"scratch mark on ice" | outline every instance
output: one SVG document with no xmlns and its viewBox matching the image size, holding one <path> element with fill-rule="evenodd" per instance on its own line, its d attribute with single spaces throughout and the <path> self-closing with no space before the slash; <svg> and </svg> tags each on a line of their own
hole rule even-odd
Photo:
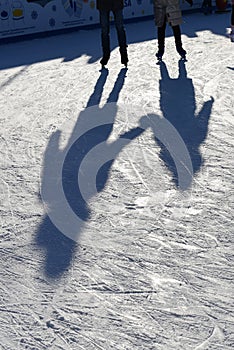
<svg viewBox="0 0 234 350">
<path fill-rule="evenodd" d="M 221 329 L 216 325 L 215 325 L 210 336 L 193 350 L 201 350 L 206 349 L 205 347 L 207 346 L 210 341 L 214 340 L 214 338 L 218 339 L 223 341 L 224 339 L 224 335 Z"/>
</svg>

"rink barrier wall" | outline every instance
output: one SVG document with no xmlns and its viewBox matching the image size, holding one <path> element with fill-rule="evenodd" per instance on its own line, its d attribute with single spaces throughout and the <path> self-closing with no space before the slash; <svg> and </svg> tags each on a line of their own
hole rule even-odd
<svg viewBox="0 0 234 350">
<path fill-rule="evenodd" d="M 0 0 L 0 43 L 48 36 L 60 34 L 78 30 L 87 30 L 99 27 L 99 14 L 96 8 L 96 1 L 92 0 Z M 143 20 L 153 19 L 153 0 L 125 0 L 124 15 L 125 23 L 133 22 Z M 181 6 L 183 13 L 200 11 L 202 0 L 195 0 L 192 8 L 185 0 L 181 0 Z"/>
</svg>

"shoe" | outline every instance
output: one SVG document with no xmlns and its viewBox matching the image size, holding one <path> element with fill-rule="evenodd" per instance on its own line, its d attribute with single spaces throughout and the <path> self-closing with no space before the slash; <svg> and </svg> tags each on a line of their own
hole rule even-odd
<svg viewBox="0 0 234 350">
<path fill-rule="evenodd" d="M 122 64 L 126 66 L 124 67 L 127 67 L 128 61 L 128 56 L 127 51 L 126 49 L 122 50 L 124 49 L 120 49 L 121 61 Z"/>
<path fill-rule="evenodd" d="M 157 60 L 162 60 L 162 59 L 164 52 L 159 50 L 156 54 L 156 57 L 159 59 Z"/>
<path fill-rule="evenodd" d="M 183 59 L 187 58 L 186 57 L 187 52 L 181 47 L 182 48 L 177 49 L 177 51 L 181 57 Z"/>
<path fill-rule="evenodd" d="M 108 63 L 110 56 L 111 55 L 104 55 L 102 59 L 101 58 L 100 63 L 102 66 L 103 67 Z"/>
</svg>

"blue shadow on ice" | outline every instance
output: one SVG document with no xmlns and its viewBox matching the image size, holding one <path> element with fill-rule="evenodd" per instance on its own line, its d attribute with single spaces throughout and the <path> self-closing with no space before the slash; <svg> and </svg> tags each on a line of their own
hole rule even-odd
<svg viewBox="0 0 234 350">
<path fill-rule="evenodd" d="M 160 107 L 164 117 L 173 125 L 183 140 L 191 158 L 194 176 L 199 171 L 204 161 L 201 154 L 200 147 L 207 137 L 209 121 L 214 100 L 213 97 L 204 103 L 199 113 L 196 116 L 196 103 L 194 87 L 192 80 L 187 77 L 187 73 L 185 63 L 183 60 L 179 60 L 179 76 L 175 79 L 170 78 L 165 62 L 160 63 L 161 78 L 159 82 L 160 96 Z M 178 186 L 178 180 L 177 171 L 173 160 L 167 149 L 161 144 L 159 140 L 155 140 L 161 146 L 160 156 L 172 174 L 174 183 Z"/>
<path fill-rule="evenodd" d="M 75 213 L 79 215 L 81 219 L 88 220 L 89 216 L 89 209 L 81 194 L 77 185 L 77 176 L 80 163 L 87 152 L 97 143 L 106 139 L 111 131 L 111 125 L 110 125 L 101 130 L 92 130 L 74 143 L 70 149 L 66 157 L 63 169 L 63 180 L 62 178 L 64 192 L 71 207 Z M 78 246 L 76 242 L 68 238 L 56 228 L 48 216 L 46 216 L 38 229 L 36 237 L 36 243 L 40 246 L 44 247 L 46 252 L 45 257 L 44 272 L 48 277 L 55 278 L 61 277 L 69 268 L 73 258 L 74 254 L 77 250 Z M 93 92 L 87 105 L 87 108 L 100 102 L 102 93 L 108 74 L 108 70 L 102 70 Z M 47 157 L 54 142 L 54 139 L 59 137 L 58 133 L 53 133 L 48 144 L 44 156 L 43 173 L 41 181 L 43 183 L 47 176 L 51 176 L 50 171 L 49 157 Z M 118 81 L 118 90 L 117 92 L 114 87 L 116 101 L 124 80 L 124 75 L 121 74 Z M 78 128 L 82 115 L 78 117 L 76 125 L 73 132 Z M 57 147 L 57 151 L 53 149 L 53 152 L 61 152 Z M 114 115 L 112 121 L 114 123 Z M 119 80 L 122 79 L 121 84 Z M 57 146 L 59 142 L 57 139 Z"/>
<path fill-rule="evenodd" d="M 112 109 L 113 113 L 109 115 L 108 124 L 98 126 L 89 130 L 77 139 L 74 137 L 81 124 L 88 123 L 89 113 L 86 113 L 88 107 L 96 106 L 101 114 L 103 109 L 98 107 L 100 102 L 103 90 L 108 74 L 108 70 L 103 69 L 97 82 L 93 93 L 88 102 L 86 110 L 80 113 L 75 126 L 72 132 L 71 140 L 75 140 L 68 149 L 59 150 L 59 138 L 60 134 L 57 132 L 52 135 L 45 152 L 44 159 L 42 179 L 42 186 L 47 177 L 54 176 L 56 180 L 56 174 L 51 174 L 50 157 L 47 155 L 53 153 L 55 158 L 57 152 L 65 152 L 66 155 L 62 171 L 62 183 L 67 202 L 72 210 L 84 223 L 89 220 L 91 213 L 88 203 L 91 198 L 95 196 L 96 192 L 89 192 L 89 198 L 84 200 L 77 181 L 78 171 L 83 159 L 89 152 L 93 148 L 101 143 L 104 147 L 109 148 L 111 144 L 107 142 L 109 136 L 112 131 L 116 115 L 116 110 Z M 68 269 L 72 262 L 74 255 L 79 245 L 74 240 L 68 238 L 56 228 L 47 214 L 37 231 L 36 238 L 36 244 L 45 248 L 45 256 L 44 271 L 45 275 L 51 278 L 60 278 Z M 144 130 L 139 127 L 137 127 L 119 136 L 117 140 L 112 142 L 111 146 L 113 150 L 113 160 L 106 162 L 99 170 L 97 174 L 96 181 L 97 191 L 103 191 L 109 176 L 109 172 L 115 158 L 124 146 L 129 142 L 141 134 Z M 107 104 L 113 102 L 117 102 L 121 90 L 124 84 L 127 69 L 121 69 L 116 81 L 107 101 Z M 53 202 L 47 203 L 48 207 L 53 210 Z M 122 143 L 117 142 L 122 138 L 127 139 Z M 82 225 L 80 225 L 78 234 L 81 233 Z M 94 118 L 91 112 L 91 118 Z"/>
</svg>

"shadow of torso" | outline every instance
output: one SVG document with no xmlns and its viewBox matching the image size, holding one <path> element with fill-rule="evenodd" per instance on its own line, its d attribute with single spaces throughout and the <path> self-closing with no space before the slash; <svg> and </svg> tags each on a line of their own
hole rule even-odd
<svg viewBox="0 0 234 350">
<path fill-rule="evenodd" d="M 167 68 L 163 61 L 160 65 L 161 79 L 159 83 L 160 95 L 160 107 L 164 117 L 172 124 L 182 138 L 187 148 L 191 158 L 194 176 L 199 171 L 203 163 L 203 160 L 200 148 L 201 145 L 205 140 L 207 136 L 209 120 L 213 102 L 213 98 L 203 104 L 202 108 L 198 115 L 195 115 L 196 107 L 195 93 L 192 79 L 187 78 L 187 74 L 184 60 L 179 60 L 179 77 L 175 79 L 170 78 Z M 176 168 L 172 158 L 166 148 L 157 139 L 157 143 L 161 146 L 160 157 L 172 173 L 174 181 L 178 187 L 178 178 Z"/>
</svg>

